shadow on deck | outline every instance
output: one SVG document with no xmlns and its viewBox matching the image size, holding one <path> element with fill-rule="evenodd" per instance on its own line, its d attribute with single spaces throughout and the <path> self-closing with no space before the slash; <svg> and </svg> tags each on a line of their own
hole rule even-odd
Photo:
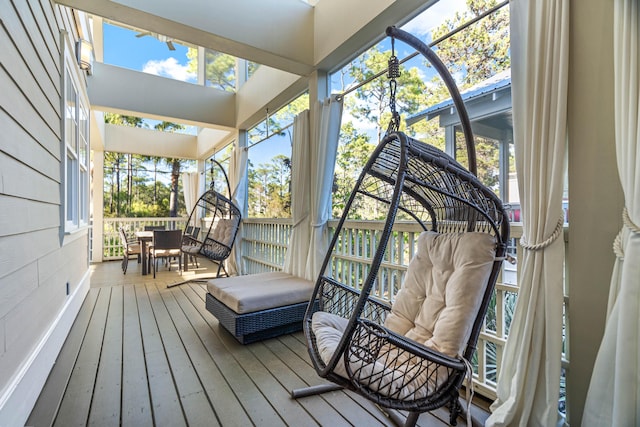
<svg viewBox="0 0 640 427">
<path fill-rule="evenodd" d="M 289 390 L 321 383 L 309 361 L 305 341 L 301 332 L 247 345 L 240 345 L 205 308 L 206 286 L 201 283 L 190 283 L 170 288 L 166 285 L 190 279 L 210 276 L 213 263 L 207 271 L 206 265 L 181 275 L 174 269 L 161 268 L 156 278 L 141 275 L 139 266 L 132 260 L 126 275 L 122 274 L 119 261 L 92 265 L 91 288 L 45 386 L 26 424 L 32 426 L 112 425 L 155 426 L 204 425 L 209 426 L 305 426 L 309 425 L 338 426 L 347 425 L 362 426 L 391 425 L 390 420 L 370 402 L 350 392 L 337 391 L 296 400 L 290 399 Z M 423 426 L 445 426 L 449 415 L 444 409 L 421 415 L 418 425 Z M 487 413 L 474 406 L 473 415 L 483 423 Z M 457 425 L 467 425 L 461 418 Z"/>
</svg>

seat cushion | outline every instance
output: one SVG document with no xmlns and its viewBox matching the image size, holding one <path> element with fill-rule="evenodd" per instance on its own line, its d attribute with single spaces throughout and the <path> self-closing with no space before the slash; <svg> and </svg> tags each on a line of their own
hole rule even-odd
<svg viewBox="0 0 640 427">
<path fill-rule="evenodd" d="M 380 349 L 376 359 L 367 357 L 369 354 L 361 350 L 356 352 L 360 356 L 365 355 L 366 362 L 359 358 L 349 359 L 349 367 L 355 379 L 373 391 L 386 396 L 401 400 L 409 400 L 423 398 L 432 393 L 437 386 L 447 379 L 448 374 L 447 370 L 434 364 L 427 368 L 409 357 L 406 353 L 400 353 L 394 348 L 388 345 Z M 313 314 L 312 321 L 312 327 L 321 358 L 327 365 L 335 352 L 347 326 L 348 320 L 330 313 L 319 311 Z M 333 369 L 335 373 L 345 378 L 349 378 L 343 358 L 341 358 Z"/>
<path fill-rule="evenodd" d="M 159 258 L 162 257 L 180 256 L 181 254 L 181 250 L 179 249 L 152 249 L 151 251 L 153 255 L 154 256 Z"/>
<path fill-rule="evenodd" d="M 432 232 L 424 232 L 419 236 L 416 254 L 410 263 L 401 289 L 398 293 L 385 322 L 386 328 L 454 358 L 462 353 L 469 338 L 493 265 L 495 254 L 495 238 L 483 233 L 440 234 Z M 356 379 L 378 393 L 399 399 L 414 399 L 424 397 L 448 379 L 449 373 L 445 367 L 434 364 L 426 368 L 416 359 L 389 344 L 375 350 L 375 356 L 349 359 L 349 367 Z M 329 363 L 347 327 L 348 320 L 329 313 L 319 311 L 312 315 L 312 328 L 321 358 L 325 363 Z M 342 358 L 333 370 L 336 374 L 349 378 Z"/>
<path fill-rule="evenodd" d="M 308 301 L 313 291 L 313 282 L 284 272 L 270 272 L 264 273 L 213 279 L 208 282 L 207 287 L 209 293 L 232 310 L 239 314 L 249 313 Z"/>
</svg>

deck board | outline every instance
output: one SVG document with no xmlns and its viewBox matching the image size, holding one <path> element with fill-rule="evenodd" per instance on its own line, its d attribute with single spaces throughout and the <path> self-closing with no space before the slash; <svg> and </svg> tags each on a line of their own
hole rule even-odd
<svg viewBox="0 0 640 427">
<path fill-rule="evenodd" d="M 54 425 L 64 427 L 86 425 L 91 405 L 95 380 L 98 368 L 108 310 L 111 288 L 101 288 L 99 292 L 92 315 L 87 328 L 86 333 L 66 390 L 56 417 Z"/>
<path fill-rule="evenodd" d="M 101 350 L 97 375 L 95 382 L 92 400 L 101 402 L 101 405 L 92 405 L 89 415 L 89 424 L 100 426 L 116 426 L 120 424 L 122 366 L 123 358 L 122 340 L 123 320 L 123 287 L 112 287 L 110 294 L 107 316 Z"/>
<path fill-rule="evenodd" d="M 297 399 L 290 398 L 290 390 L 326 382 L 318 377 L 310 362 L 304 335 L 300 332 L 246 345 L 239 344 L 205 308 L 206 285 L 192 282 L 169 288 L 165 286 L 185 280 L 176 271 L 160 270 L 156 280 L 131 269 L 124 277 L 117 263 L 104 263 L 93 267 L 92 285 L 46 384 L 27 422 L 31 426 L 82 426 L 86 425 L 159 426 L 215 425 L 228 426 L 282 426 L 315 425 L 336 427 L 343 426 L 388 426 L 392 423 L 376 406 L 359 395 L 346 391 L 338 391 Z M 424 427 L 445 426 L 446 410 L 421 415 L 418 425 Z M 202 270 L 184 275 L 196 279 Z M 464 420 L 458 419 L 458 425 L 465 426 Z"/>
<path fill-rule="evenodd" d="M 26 425 L 33 426 L 49 426 L 55 418 L 58 409 L 64 394 L 70 376 L 72 372 L 84 338 L 88 324 L 93 312 L 94 305 L 99 293 L 99 289 L 91 289 L 87 295 L 83 304 L 74 322 L 74 324 L 55 363 L 55 369 L 52 370 L 31 414 L 27 421 Z"/>
<path fill-rule="evenodd" d="M 124 286 L 123 291 L 123 342 L 122 391 L 122 407 L 121 420 L 123 426 L 142 427 L 153 425 L 153 417 L 147 377 L 147 369 L 145 361 L 138 305 L 134 286 Z"/>
<path fill-rule="evenodd" d="M 188 425 L 218 425 L 216 416 L 183 344 L 161 296 L 154 283 L 146 287 L 168 361 L 172 375 Z"/>
<path fill-rule="evenodd" d="M 233 425 L 242 426 L 251 425 L 250 418 L 239 401 L 234 390 L 225 377 L 225 371 L 230 376 L 235 377 L 242 370 L 235 361 L 221 355 L 226 354 L 217 340 L 212 331 L 204 321 L 184 292 L 171 292 L 183 313 L 185 321 L 189 322 L 190 332 L 186 325 L 182 325 L 181 330 L 186 331 L 182 335 L 196 365 L 201 379 L 220 421 L 221 425 L 228 426 Z"/>
<path fill-rule="evenodd" d="M 181 426 L 186 424 L 182 407 L 180 403 L 171 372 L 151 306 L 146 287 L 142 285 L 136 285 L 135 290 L 140 319 L 141 334 L 144 338 L 143 343 L 144 353 L 147 370 L 148 389 L 150 390 L 153 418 L 160 426 L 160 420 L 167 425 Z"/>
<path fill-rule="evenodd" d="M 286 425 L 276 410 L 257 386 L 254 378 L 252 378 L 238 359 L 237 354 L 243 350 L 243 346 L 239 343 L 219 325 L 218 321 L 206 309 L 204 303 L 204 289 L 199 286 L 183 285 L 180 289 L 188 296 L 194 307 L 198 311 L 209 328 L 210 337 L 207 341 L 211 344 L 215 343 L 216 347 L 215 354 L 226 356 L 220 360 L 216 357 L 216 362 L 224 364 L 223 371 L 229 374 L 225 376 L 254 424 L 259 425 Z"/>
</svg>

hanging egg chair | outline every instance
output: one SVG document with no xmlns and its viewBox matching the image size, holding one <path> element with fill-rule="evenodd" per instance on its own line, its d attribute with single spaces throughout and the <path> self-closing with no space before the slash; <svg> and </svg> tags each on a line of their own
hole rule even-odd
<svg viewBox="0 0 640 427">
<path fill-rule="evenodd" d="M 405 425 L 415 425 L 420 413 L 447 405 L 450 410 L 450 421 L 453 426 L 462 409 L 459 399 L 459 391 L 466 376 L 470 375 L 470 364 L 507 247 L 509 228 L 507 213 L 499 198 L 475 176 L 476 166 L 474 145 L 470 122 L 460 95 L 453 80 L 439 58 L 423 43 L 404 31 L 391 27 L 386 30 L 392 40 L 397 39 L 409 44 L 425 56 L 442 77 L 452 96 L 466 140 L 469 170 L 441 150 L 398 131 L 398 116 L 391 101 L 393 118 L 388 132 L 372 154 L 357 181 L 334 233 L 311 299 L 320 303 L 317 312 L 310 303 L 303 322 L 310 357 L 318 374 L 338 386 L 355 392 L 386 408 L 410 411 Z M 333 254 L 343 242 L 342 230 L 353 209 L 374 205 L 387 207 L 381 216 L 385 227 L 371 240 L 368 264 L 358 290 L 340 281 L 344 274 L 332 262 Z M 417 239 L 416 248 L 392 305 L 381 300 L 395 293 L 390 289 L 382 296 L 378 290 L 389 251 L 398 249 L 389 244 L 391 236 L 399 236 L 394 227 L 399 220 L 417 223 L 423 231 Z M 293 391 L 293 397 L 300 397 L 336 388 L 331 385 Z M 393 99 L 398 68 L 397 58 L 393 55 L 389 65 Z"/>
<path fill-rule="evenodd" d="M 237 235 L 241 220 L 241 214 L 239 208 L 231 201 L 231 190 L 227 175 L 220 163 L 212 159 L 212 170 L 214 162 L 220 169 L 225 180 L 228 197 L 215 190 L 214 180 L 209 189 L 197 201 L 189 216 L 183 236 L 182 252 L 184 257 L 185 270 L 188 270 L 188 261 L 192 258 L 195 262 L 198 257 L 203 257 L 217 264 L 217 269 L 215 277 L 219 277 L 221 272 L 228 276 L 224 263 L 230 255 Z"/>
</svg>

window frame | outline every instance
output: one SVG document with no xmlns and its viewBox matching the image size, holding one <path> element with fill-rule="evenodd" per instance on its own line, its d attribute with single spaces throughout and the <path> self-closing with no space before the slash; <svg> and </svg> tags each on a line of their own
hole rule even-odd
<svg viewBox="0 0 640 427">
<path fill-rule="evenodd" d="M 64 234 L 68 234 L 89 228 L 90 223 L 90 175 L 91 171 L 90 158 L 90 109 L 84 76 L 78 66 L 68 34 L 63 32 L 63 42 L 61 84 L 61 211 L 61 216 Z"/>
</svg>

